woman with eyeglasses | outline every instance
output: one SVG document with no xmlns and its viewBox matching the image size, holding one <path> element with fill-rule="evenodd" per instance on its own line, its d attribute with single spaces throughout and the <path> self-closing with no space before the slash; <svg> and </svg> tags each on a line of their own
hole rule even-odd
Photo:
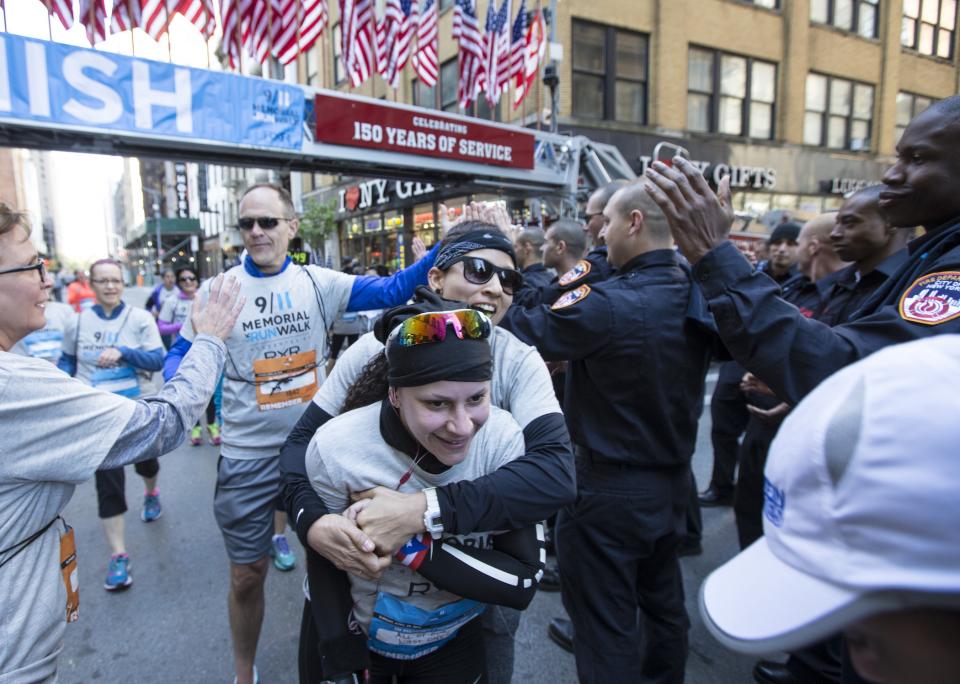
<svg viewBox="0 0 960 684">
<path fill-rule="evenodd" d="M 68 374 L 97 389 L 136 400 L 143 392 L 142 377 L 163 369 L 164 347 L 154 319 L 146 310 L 129 306 L 122 301 L 124 286 L 120 263 L 110 259 L 102 259 L 90 266 L 90 283 L 95 296 L 95 305 L 79 313 L 76 324 L 65 337 L 63 353 L 58 366 Z M 124 468 L 98 470 L 95 477 L 99 515 L 111 553 L 104 588 L 109 591 L 123 590 L 131 585 L 130 560 L 126 551 L 124 514 L 126 509 Z M 145 490 L 141 518 L 145 522 L 152 522 L 161 516 L 162 511 L 157 484 L 160 465 L 156 458 L 138 461 L 133 468 L 143 478 Z"/>
<path fill-rule="evenodd" d="M 489 341 L 494 359 L 490 398 L 493 405 L 510 412 L 523 430 L 526 453 L 481 481 L 439 486 L 430 501 L 432 514 L 442 520 L 445 532 L 464 534 L 486 529 L 511 529 L 546 519 L 575 496 L 574 471 L 569 435 L 545 365 L 536 349 L 520 342 L 512 334 L 496 326 L 504 316 L 522 279 L 517 271 L 513 243 L 495 225 L 469 220 L 453 227 L 441 244 L 434 267 L 428 274 L 430 289 L 420 288 L 417 296 L 439 309 L 450 305 L 484 312 L 494 326 Z M 346 618 L 351 604 L 340 604 L 331 589 L 346 582 L 342 570 L 374 578 L 389 561 L 389 555 L 414 533 L 424 530 L 425 497 L 421 494 L 402 495 L 376 488 L 374 502 L 360 517 L 366 524 L 363 532 L 340 516 L 330 515 L 308 483 L 303 465 L 306 446 L 319 426 L 342 411 L 349 390 L 368 363 L 382 366 L 386 361 L 383 343 L 369 332 L 346 350 L 281 450 L 282 494 L 307 553 L 310 593 L 320 599 L 306 602 L 301 629 L 301 681 L 314 681 L 322 655 L 326 676 L 357 670 L 361 653 L 344 647 Z M 513 639 L 519 620 L 519 612 L 494 606 L 483 614 L 489 682 L 509 682 L 513 671 Z M 318 628 L 320 640 L 305 640 L 303 636 Z M 376 550 L 366 531 L 379 542 Z"/>
<path fill-rule="evenodd" d="M 114 469 L 175 450 L 210 398 L 223 366 L 226 354 L 223 340 L 229 335 L 239 312 L 238 283 L 217 280 L 208 304 L 191 316 L 200 335 L 180 368 L 180 373 L 147 402 L 104 391 L 62 373 L 45 360 L 8 353 L 19 340 L 44 327 L 45 310 L 53 283 L 29 238 L 29 227 L 23 215 L 0 202 L 0 423 L 3 427 L 3 456 L 0 460 L 0 510 L 4 511 L 0 532 L 0 606 L 3 637 L 0 641 L 0 681 L 55 681 L 66 621 L 75 621 L 77 576 L 72 531 L 61 516 L 76 487 L 102 469 Z M 115 270 L 96 268 L 97 277 L 111 277 Z"/>
<path fill-rule="evenodd" d="M 157 326 L 161 335 L 175 339 L 183 325 L 189 317 L 196 294 L 198 290 L 199 281 L 195 270 L 188 267 L 182 267 L 175 272 L 175 280 L 179 293 L 176 297 L 165 299 L 157 318 Z M 217 423 L 215 399 L 211 398 L 206 411 L 206 429 L 209 435 L 211 443 L 216 446 L 221 444 L 220 428 Z M 201 446 L 204 426 L 199 421 L 191 430 L 190 439 L 192 446 Z"/>
<path fill-rule="evenodd" d="M 385 347 L 385 364 L 369 365 L 357 382 L 343 413 L 322 425 L 309 445 L 305 464 L 312 485 L 328 510 L 354 519 L 370 501 L 351 502 L 351 494 L 379 486 L 402 492 L 417 493 L 447 484 L 475 480 L 513 461 L 524 453 L 523 432 L 508 412 L 491 406 L 494 359 L 489 341 L 493 326 L 487 316 L 476 309 L 431 311 L 432 305 L 426 302 L 390 310 L 376 323 L 375 336 Z M 454 535 L 435 529 L 416 533 L 401 547 L 378 578 L 350 573 L 351 621 L 363 631 L 369 655 L 369 683 L 434 681 L 467 682 L 486 681 L 486 664 L 480 616 L 490 603 L 523 610 L 532 599 L 542 572 L 542 527 L 533 523 L 511 531 Z"/>
</svg>

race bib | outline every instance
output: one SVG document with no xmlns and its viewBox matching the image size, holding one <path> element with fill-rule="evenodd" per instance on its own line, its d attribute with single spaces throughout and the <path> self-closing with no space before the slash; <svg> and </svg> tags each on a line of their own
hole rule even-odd
<svg viewBox="0 0 960 684">
<path fill-rule="evenodd" d="M 140 394 L 140 390 L 138 377 L 134 368 L 130 366 L 121 366 L 113 368 L 96 368 L 91 375 L 91 385 L 96 388 L 110 393 L 117 394 L 130 398 L 137 398 Z"/>
<path fill-rule="evenodd" d="M 62 576 L 66 591 L 66 619 L 68 623 L 77 621 L 79 617 L 79 582 L 74 532 L 72 527 L 64 523 L 65 529 L 60 536 L 60 564 Z"/>
<path fill-rule="evenodd" d="M 311 401 L 316 392 L 318 383 L 316 349 L 277 358 L 254 360 L 253 365 L 257 403 L 260 411 L 275 410 Z"/>
<path fill-rule="evenodd" d="M 456 636 L 459 629 L 484 611 L 485 604 L 466 599 L 455 601 L 432 611 L 428 611 L 406 603 L 391 595 L 379 591 L 370 625 L 368 645 L 370 650 L 386 657 L 402 660 L 414 660 L 436 651 Z"/>
<path fill-rule="evenodd" d="M 960 317 L 960 271 L 949 271 L 929 274 L 918 278 L 903 294 L 899 303 L 899 313 L 904 320 L 925 325 L 937 325 Z"/>
</svg>

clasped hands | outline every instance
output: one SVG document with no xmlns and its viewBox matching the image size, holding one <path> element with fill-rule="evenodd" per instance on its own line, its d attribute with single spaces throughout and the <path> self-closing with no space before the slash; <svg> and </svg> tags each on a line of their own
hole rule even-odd
<svg viewBox="0 0 960 684">
<path fill-rule="evenodd" d="M 383 487 L 376 488 L 352 494 L 353 504 L 341 514 L 327 514 L 315 521 L 308 531 L 308 542 L 313 549 L 325 557 L 341 570 L 370 579 L 377 579 L 390 564 L 394 553 L 415 534 L 423 531 L 423 516 L 426 509 L 426 497 L 420 492 L 405 494 Z"/>
</svg>

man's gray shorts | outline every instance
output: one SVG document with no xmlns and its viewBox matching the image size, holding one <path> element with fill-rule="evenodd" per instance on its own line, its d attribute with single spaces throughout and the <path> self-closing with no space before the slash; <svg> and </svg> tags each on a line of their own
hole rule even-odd
<svg viewBox="0 0 960 684">
<path fill-rule="evenodd" d="M 217 484 L 214 499 L 214 514 L 222 533 L 229 561 L 238 564 L 252 564 L 268 556 L 270 550 L 274 527 L 273 522 L 278 500 L 280 483 L 279 458 L 275 457 L 249 460 L 234 459 L 221 456 L 218 462 Z"/>
</svg>

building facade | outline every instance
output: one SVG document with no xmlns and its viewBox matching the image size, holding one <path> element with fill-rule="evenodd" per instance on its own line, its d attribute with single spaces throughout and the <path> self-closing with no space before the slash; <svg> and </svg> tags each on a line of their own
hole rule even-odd
<svg viewBox="0 0 960 684">
<path fill-rule="evenodd" d="M 559 76 L 558 129 L 616 145 L 638 174 L 650 163 L 658 142 L 681 145 L 711 180 L 731 175 L 735 207 L 745 217 L 763 217 L 779 210 L 802 217 L 838 206 L 844 193 L 879 181 L 894 155 L 896 143 L 909 120 L 934 101 L 959 93 L 957 0 L 557 0 L 554 55 Z M 375 76 L 355 90 L 349 88 L 339 56 L 339 18 L 332 2 L 330 27 L 312 52 L 300 58 L 299 79 L 302 83 L 532 127 L 549 126 L 550 94 L 542 84 L 529 94 L 522 107 L 514 110 L 506 96 L 492 112 L 484 101 L 461 113 L 457 106 L 457 44 L 451 37 L 453 0 L 440 0 L 439 83 L 425 89 L 408 66 L 397 90 Z M 340 197 L 371 180 L 304 174 L 304 197 L 337 203 L 341 252 L 365 261 L 391 258 L 385 245 L 404 245 L 429 222 L 436 223 L 436 202 L 455 196 L 455 189 L 436 188 L 432 196 L 389 199 L 352 212 Z M 477 0 L 481 26 L 490 0 Z M 551 4 L 545 0 L 525 5 L 530 9 Z"/>
</svg>

